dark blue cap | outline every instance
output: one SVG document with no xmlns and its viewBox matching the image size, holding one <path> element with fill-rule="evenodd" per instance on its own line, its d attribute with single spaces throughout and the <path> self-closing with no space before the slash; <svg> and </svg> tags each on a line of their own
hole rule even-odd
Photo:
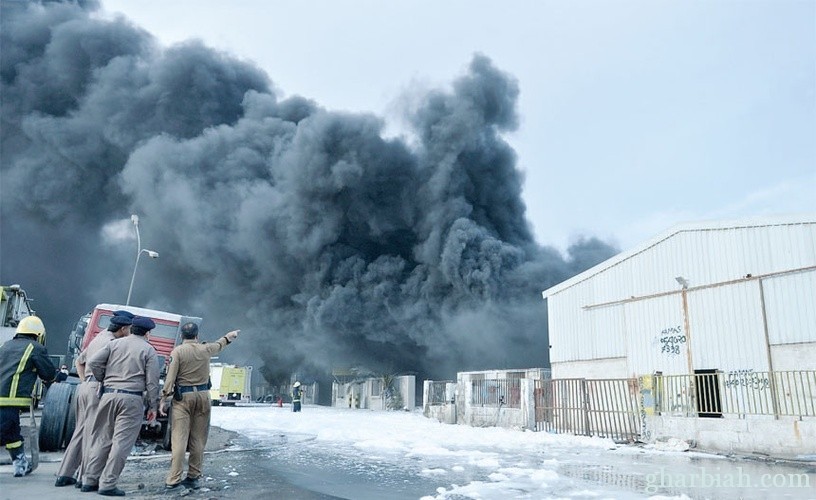
<svg viewBox="0 0 816 500">
<path fill-rule="evenodd" d="M 130 325 L 132 324 L 132 320 L 130 317 L 115 315 L 110 319 L 110 323 L 114 325 L 121 326 L 125 326 Z"/>
<path fill-rule="evenodd" d="M 148 331 L 154 329 L 156 325 L 153 320 L 147 317 L 135 316 L 132 321 L 132 326 L 138 327 Z"/>
<path fill-rule="evenodd" d="M 124 310 L 118 310 L 113 312 L 113 315 L 116 316 L 126 317 L 130 319 L 134 318 L 136 316 L 135 315 L 128 311 Z"/>
</svg>

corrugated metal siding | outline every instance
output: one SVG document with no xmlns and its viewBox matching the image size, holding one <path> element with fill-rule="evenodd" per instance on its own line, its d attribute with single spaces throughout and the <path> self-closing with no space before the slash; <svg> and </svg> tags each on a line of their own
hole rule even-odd
<svg viewBox="0 0 816 500">
<path fill-rule="evenodd" d="M 586 315 L 580 314 L 581 309 L 574 300 L 568 301 L 575 297 L 564 297 L 565 300 L 560 301 L 559 307 L 553 307 L 552 299 L 548 299 L 548 330 L 550 349 L 550 362 L 555 363 L 565 360 L 578 360 L 577 338 L 585 338 L 587 329 L 582 327 L 581 320 Z M 574 313 L 570 310 L 577 307 Z M 572 307 L 569 306 L 572 301 Z"/>
<path fill-rule="evenodd" d="M 816 223 L 799 224 L 700 229 L 678 232 L 627 258 L 549 296 L 548 301 L 551 359 L 552 363 L 588 359 L 606 354 L 613 356 L 621 352 L 615 346 L 628 345 L 630 354 L 647 357 L 629 360 L 632 369 L 645 368 L 658 358 L 649 358 L 633 328 L 640 324 L 645 330 L 659 328 L 659 318 L 674 319 L 669 313 L 670 306 L 659 302 L 649 303 L 654 299 L 642 299 L 650 305 L 628 307 L 641 301 L 627 303 L 624 312 L 624 332 L 618 333 L 616 329 L 620 321 L 614 304 L 586 309 L 586 307 L 679 290 L 675 277 L 681 276 L 687 279 L 692 287 L 709 285 L 743 278 L 749 274 L 755 276 L 816 265 Z M 789 296 L 783 297 L 780 288 L 786 285 L 775 278 L 766 280 L 771 289 L 764 291 L 776 297 L 774 330 L 780 341 L 793 342 L 797 335 L 813 334 L 812 317 L 816 313 L 800 304 L 808 301 L 813 308 L 814 286 L 812 281 L 796 282 L 802 293 L 789 292 Z M 748 328 L 747 321 L 758 321 L 750 329 L 762 328 L 757 281 L 748 281 L 755 291 L 748 293 L 746 289 L 721 287 L 718 293 L 690 290 L 700 308 L 700 328 L 715 328 L 704 325 L 704 317 L 719 322 L 719 328 L 724 328 L 725 317 L 715 315 L 704 301 L 710 298 L 715 304 L 739 307 L 746 319 L 733 318 L 729 320 L 732 327 Z M 798 326 L 784 326 L 780 322 L 783 315 L 790 315 L 795 308 L 802 308 L 804 317 L 794 321 L 809 328 L 805 331 Z M 614 325 L 612 335 L 606 336 L 602 334 L 608 325 Z M 668 303 L 680 300 L 680 293 L 668 296 Z M 668 362 L 664 374 L 676 368 L 673 362 Z M 717 345 L 713 340 L 705 340 L 707 346 Z M 738 296 L 730 299 L 724 296 L 732 293 Z M 724 338 L 720 347 L 727 348 Z M 796 300 L 792 306 L 787 300 Z M 736 359 L 727 365 L 737 364 Z M 650 368 L 647 373 L 659 368 Z M 764 350 L 764 329 L 762 344 Z"/>
<path fill-rule="evenodd" d="M 560 332 L 556 340 L 550 335 L 550 343 L 553 347 L 550 351 L 550 363 L 592 359 L 620 357 L 625 356 L 625 324 L 622 305 L 616 306 L 597 308 L 586 310 L 574 302 L 573 307 L 577 308 L 579 312 L 575 314 L 568 313 L 568 308 L 559 308 L 555 310 L 550 310 L 548 323 L 550 332 L 556 331 Z"/>
<path fill-rule="evenodd" d="M 763 324 L 758 281 L 751 281 L 688 292 L 689 318 L 691 343 L 694 369 L 717 369 L 727 372 L 742 370 L 768 371 L 768 357 Z"/>
<path fill-rule="evenodd" d="M 622 306 L 610 306 L 585 311 L 593 328 L 593 336 L 589 346 L 584 343 L 583 348 L 589 351 L 591 355 L 580 359 L 591 359 L 612 358 L 624 356 L 626 351 L 624 311 Z M 581 342 L 582 340 L 579 335 L 576 341 Z"/>
<path fill-rule="evenodd" d="M 626 304 L 628 368 L 629 375 L 651 374 L 661 370 L 665 375 L 682 374 L 688 373 L 687 353 L 688 349 L 687 337 L 684 326 L 681 295 L 675 294 Z"/>
<path fill-rule="evenodd" d="M 772 277 L 763 280 L 765 308 L 768 325 L 769 340 L 771 344 L 785 344 L 807 342 L 816 342 L 816 271 L 805 272 Z"/>
</svg>

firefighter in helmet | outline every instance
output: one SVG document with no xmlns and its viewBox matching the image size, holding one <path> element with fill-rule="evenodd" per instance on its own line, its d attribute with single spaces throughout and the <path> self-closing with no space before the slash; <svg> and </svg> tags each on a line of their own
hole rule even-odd
<svg viewBox="0 0 816 500">
<path fill-rule="evenodd" d="M 20 412 L 30 406 L 37 376 L 47 385 L 54 381 L 56 370 L 49 358 L 45 345 L 45 328 L 40 318 L 36 316 L 29 316 L 22 319 L 17 327 L 15 336 L 0 347 L 0 445 L 5 446 L 11 456 L 14 468 L 14 477 L 21 477 L 30 473 L 33 467 L 26 457 L 20 425 Z"/>
<path fill-rule="evenodd" d="M 301 403 L 302 391 L 301 384 L 298 380 L 293 385 L 292 392 L 293 412 L 301 412 Z"/>
</svg>

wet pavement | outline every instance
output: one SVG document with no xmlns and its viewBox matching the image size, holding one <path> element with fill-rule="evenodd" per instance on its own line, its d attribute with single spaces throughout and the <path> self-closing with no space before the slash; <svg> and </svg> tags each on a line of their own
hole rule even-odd
<svg viewBox="0 0 816 500">
<path fill-rule="evenodd" d="M 309 435 L 274 433 L 249 438 L 213 427 L 205 461 L 205 477 L 202 490 L 165 493 L 163 483 L 169 464 L 169 455 L 162 451 L 129 459 L 119 485 L 132 497 L 147 498 L 274 498 L 314 500 L 341 498 L 359 500 L 441 498 L 447 499 L 562 498 L 605 498 L 628 499 L 684 495 L 689 498 L 816 499 L 816 461 L 763 460 L 688 452 L 657 451 L 637 446 L 612 446 L 608 449 L 564 443 L 531 450 L 472 446 L 466 443 L 443 454 L 411 453 L 379 448 L 375 450 L 320 441 Z M 39 470 L 26 478 L 11 478 L 11 465 L 0 465 L 0 499 L 41 498 L 55 499 L 80 497 L 74 488 L 55 488 L 53 484 L 61 453 L 43 453 Z M 511 475 L 518 470 L 519 476 L 539 474 L 539 485 L 546 481 L 546 488 L 530 488 L 530 481 L 496 482 L 496 473 Z"/>
<path fill-rule="evenodd" d="M 551 447 L 532 454 L 500 450 L 463 448 L 459 457 L 453 456 L 415 456 L 406 458 L 404 454 L 379 451 L 373 455 L 353 447 L 344 448 L 317 441 L 310 436 L 275 434 L 263 439 L 246 440 L 245 444 L 268 448 L 263 454 L 265 467 L 297 486 L 317 492 L 355 500 L 441 498 L 466 498 L 452 486 L 490 484 L 496 467 L 484 467 L 485 461 L 503 468 L 534 469 L 547 464 L 554 473 L 547 478 L 549 486 L 546 490 L 525 491 L 523 484 L 511 491 L 491 492 L 482 485 L 471 498 L 595 498 L 638 499 L 653 496 L 685 496 L 692 499 L 742 498 L 747 499 L 816 499 L 816 462 L 761 460 L 742 457 L 730 457 L 697 452 L 660 452 L 637 446 L 617 446 L 608 450 L 579 447 Z M 483 461 L 472 460 L 473 453 L 482 453 Z"/>
</svg>

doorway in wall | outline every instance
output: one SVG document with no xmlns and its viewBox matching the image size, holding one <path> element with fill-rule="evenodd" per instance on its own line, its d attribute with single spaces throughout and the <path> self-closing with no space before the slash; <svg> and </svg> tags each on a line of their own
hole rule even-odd
<svg viewBox="0 0 816 500">
<path fill-rule="evenodd" d="M 695 389 L 697 412 L 699 417 L 706 418 L 722 418 L 722 406 L 719 379 L 719 370 L 713 369 L 704 369 L 702 370 L 695 370 Z"/>
</svg>

